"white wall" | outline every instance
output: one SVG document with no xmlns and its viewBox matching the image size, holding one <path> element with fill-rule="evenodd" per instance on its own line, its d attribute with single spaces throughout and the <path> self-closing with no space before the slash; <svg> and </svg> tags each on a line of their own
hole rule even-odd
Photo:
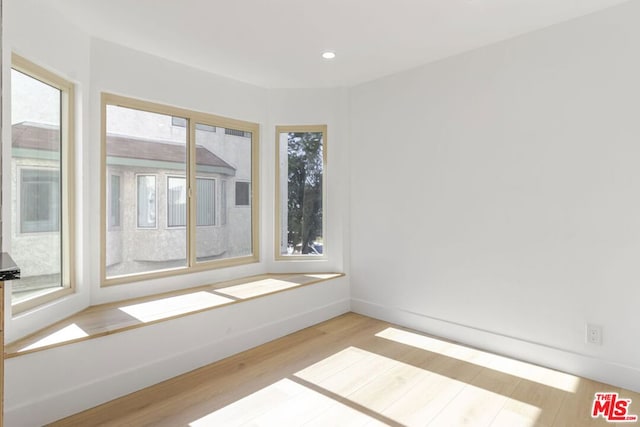
<svg viewBox="0 0 640 427">
<path fill-rule="evenodd" d="M 640 97 L 640 2 L 630 2 L 602 12 L 351 89 L 351 260 L 352 308 L 463 341 L 640 390 L 639 310 L 640 284 L 640 156 L 638 108 Z M 585 345 L 585 322 L 603 325 L 603 346 Z"/>
<path fill-rule="evenodd" d="M 10 52 L 14 51 L 76 83 L 79 118 L 77 122 L 78 175 L 77 202 L 77 293 L 15 317 L 6 314 L 6 342 L 12 341 L 90 305 L 209 283 L 271 271 L 346 271 L 344 243 L 348 213 L 345 209 L 347 200 L 346 173 L 347 98 L 345 90 L 308 91 L 272 91 L 223 78 L 108 42 L 92 39 L 69 24 L 63 16 L 34 0 L 4 0 L 3 71 L 6 80 L 9 76 Z M 260 263 L 105 288 L 99 286 L 100 186 L 100 95 L 103 91 L 252 122 L 260 123 Z M 5 391 L 7 425 L 39 425 L 90 407 L 345 312 L 349 310 L 349 278 L 343 278 L 141 329 L 7 360 Z M 330 172 L 328 186 L 333 189 L 327 204 L 330 224 L 328 258 L 321 262 L 274 262 L 273 223 L 275 124 L 306 124 L 327 123 L 329 127 Z M 10 88 L 5 84 L 3 110 L 9 111 Z M 6 116 L 2 140 L 10 141 L 10 121 Z M 10 307 L 9 291 L 5 307 Z M 5 191 L 10 181 L 4 180 Z"/>
</svg>

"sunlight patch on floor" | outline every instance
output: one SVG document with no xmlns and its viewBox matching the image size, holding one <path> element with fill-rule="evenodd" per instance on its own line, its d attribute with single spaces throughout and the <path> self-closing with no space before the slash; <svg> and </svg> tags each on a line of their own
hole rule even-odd
<svg viewBox="0 0 640 427">
<path fill-rule="evenodd" d="M 350 347 L 296 373 L 295 376 L 390 419 L 404 425 L 424 425 L 429 422 L 441 422 L 446 424 L 448 418 L 457 417 L 463 421 L 470 417 L 493 419 L 508 399 L 508 395 L 516 385 L 515 380 L 504 386 L 503 394 L 470 384 L 396 360 L 355 347 Z M 458 403 L 456 408 L 449 409 L 452 401 Z M 459 395 L 467 396 L 461 401 L 456 400 Z M 487 371 L 487 375 L 502 375 Z M 441 413 L 447 414 L 443 419 Z"/>
<path fill-rule="evenodd" d="M 421 349 L 458 359 L 463 361 L 535 382 L 564 391 L 574 393 L 579 385 L 579 377 L 505 357 L 474 349 L 464 346 L 391 327 L 379 332 L 376 336 Z"/>
<path fill-rule="evenodd" d="M 283 379 L 229 405 L 190 423 L 190 427 L 219 426 L 237 426 L 241 425 L 270 426 L 298 425 L 313 426 L 343 425 L 356 426 L 365 426 L 384 425 L 373 418 L 293 381 L 288 379 Z"/>
<path fill-rule="evenodd" d="M 46 346 L 53 345 L 77 339 L 87 337 L 87 333 L 74 323 L 63 328 L 19 350 L 20 351 L 26 351 Z"/>
<path fill-rule="evenodd" d="M 168 318 L 233 302 L 234 300 L 203 291 L 181 295 L 122 307 L 118 309 L 124 312 L 140 321 L 145 323 Z"/>
</svg>

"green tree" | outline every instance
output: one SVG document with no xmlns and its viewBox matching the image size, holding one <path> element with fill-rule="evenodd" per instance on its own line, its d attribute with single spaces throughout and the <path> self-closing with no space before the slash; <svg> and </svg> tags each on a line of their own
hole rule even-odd
<svg viewBox="0 0 640 427">
<path fill-rule="evenodd" d="M 323 144 L 321 132 L 302 132 L 298 133 L 289 133 L 287 150 L 288 154 L 288 241 L 294 248 L 300 243 L 302 254 L 312 253 L 311 244 L 322 236 L 322 202 L 323 158 Z"/>
</svg>

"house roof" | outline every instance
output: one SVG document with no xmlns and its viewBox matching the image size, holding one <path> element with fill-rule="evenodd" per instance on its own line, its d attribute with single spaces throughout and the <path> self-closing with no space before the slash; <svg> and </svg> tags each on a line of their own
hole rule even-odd
<svg viewBox="0 0 640 427">
<path fill-rule="evenodd" d="M 17 148 L 38 149 L 48 151 L 59 151 L 60 137 L 59 127 L 45 124 L 29 122 L 22 122 L 17 124 L 12 125 L 12 147 Z"/>
<path fill-rule="evenodd" d="M 148 160 L 174 162 L 178 159 L 185 157 L 186 146 L 183 144 L 179 144 L 120 136 L 111 135 L 107 135 L 107 154 L 110 156 Z M 197 165 L 210 166 L 228 168 L 235 170 L 235 168 L 204 147 L 196 145 L 196 161 Z"/>
<path fill-rule="evenodd" d="M 172 162 L 185 157 L 185 145 L 156 140 L 144 139 L 113 135 L 107 134 L 108 155 L 114 157 L 143 160 L 168 162 Z M 58 127 L 39 123 L 27 122 L 22 122 L 12 126 L 12 146 L 16 148 L 33 149 L 52 152 L 59 151 L 60 136 Z M 196 150 L 196 162 L 198 166 L 209 166 L 235 172 L 236 169 L 203 146 L 197 145 Z"/>
</svg>

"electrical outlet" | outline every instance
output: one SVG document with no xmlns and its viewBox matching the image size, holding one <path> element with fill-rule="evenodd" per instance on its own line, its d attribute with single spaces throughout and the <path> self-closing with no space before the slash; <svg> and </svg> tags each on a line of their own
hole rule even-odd
<svg viewBox="0 0 640 427">
<path fill-rule="evenodd" d="M 602 345 L 602 326 L 598 325 L 590 324 L 586 324 L 586 344 Z"/>
</svg>

